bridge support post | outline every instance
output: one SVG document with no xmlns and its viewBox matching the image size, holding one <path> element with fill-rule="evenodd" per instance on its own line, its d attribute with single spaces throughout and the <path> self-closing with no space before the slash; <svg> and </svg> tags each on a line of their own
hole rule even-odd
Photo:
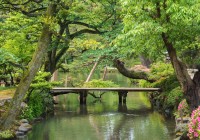
<svg viewBox="0 0 200 140">
<path fill-rule="evenodd" d="M 128 91 L 118 91 L 119 100 L 119 104 L 123 104 L 121 103 L 126 104 L 126 99 Z"/>
<path fill-rule="evenodd" d="M 85 105 L 86 104 L 87 92 L 88 91 L 81 91 L 80 94 L 80 103 L 81 105 Z"/>
</svg>

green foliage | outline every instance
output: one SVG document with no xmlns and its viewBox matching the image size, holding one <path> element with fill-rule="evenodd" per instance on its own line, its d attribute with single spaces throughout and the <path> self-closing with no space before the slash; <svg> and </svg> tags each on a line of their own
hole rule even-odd
<svg viewBox="0 0 200 140">
<path fill-rule="evenodd" d="M 151 65 L 150 79 L 158 79 L 162 77 L 167 77 L 171 75 L 174 75 L 174 70 L 171 64 L 171 63 L 158 62 Z"/>
<path fill-rule="evenodd" d="M 183 98 L 183 93 L 180 88 L 181 87 L 177 87 L 173 89 L 167 94 L 166 104 L 169 106 L 173 106 L 178 104 L 176 103 L 179 103 Z"/>
<path fill-rule="evenodd" d="M 104 81 L 100 79 L 99 80 L 95 79 L 93 80 L 92 80 L 88 82 L 84 83 L 83 87 L 89 87 L 87 88 L 92 87 L 96 88 L 94 87 L 98 88 L 111 87 L 119 87 L 119 85 L 116 85 L 114 82 L 110 81 Z"/>
<path fill-rule="evenodd" d="M 41 93 L 40 91 L 36 91 L 31 94 L 28 102 L 28 106 L 22 110 L 20 117 L 21 118 L 25 118 L 31 120 L 40 116 L 43 114 L 53 111 L 53 97 L 47 93 L 43 92 Z"/>
<path fill-rule="evenodd" d="M 11 13 L 13 14 L 8 14 L 8 16 L 9 17 L 5 18 L 4 22 L 0 22 L 0 30 L 4 31 L 0 33 L 0 42 L 1 40 L 0 47 L 1 47 L 5 49 L 9 52 L 17 57 L 19 62 L 23 64 L 27 65 L 30 60 L 32 56 L 32 54 L 35 48 L 36 44 L 35 40 L 38 38 L 38 30 L 37 32 L 39 26 L 37 20 L 31 19 L 33 18 L 28 18 L 21 14 Z"/>
<path fill-rule="evenodd" d="M 28 106 L 29 107 L 25 108 L 26 109 L 22 111 L 21 118 L 26 118 L 32 120 L 32 119 L 40 116 L 40 114 L 41 116 L 44 110 L 43 99 L 41 94 L 37 92 L 33 92 L 30 97 L 28 104 Z"/>
<path fill-rule="evenodd" d="M 20 118 L 22 118 L 23 120 L 23 118 L 31 120 L 34 119 L 34 115 L 33 111 L 31 107 L 27 107 L 23 109 L 22 109 L 20 114 Z"/>
<path fill-rule="evenodd" d="M 13 133 L 9 130 L 4 130 L 6 131 L 0 131 L 0 139 L 10 139 L 14 138 L 14 137 Z"/>
<path fill-rule="evenodd" d="M 176 109 L 176 108 L 178 104 L 183 98 L 183 93 L 180 87 L 180 85 L 176 77 L 173 69 L 171 64 L 167 63 L 159 62 L 158 63 L 152 64 L 150 71 L 150 76 L 152 79 L 156 79 L 156 81 L 152 83 L 142 80 L 140 80 L 139 85 L 145 87 L 150 87 L 161 88 L 162 90 L 161 94 L 155 95 L 157 94 L 152 93 L 154 97 L 162 103 L 162 107 L 165 109 L 169 108 Z"/>
<path fill-rule="evenodd" d="M 62 83 L 60 82 L 48 82 L 47 79 L 52 75 L 48 72 L 40 72 L 42 71 L 38 72 L 31 84 L 29 91 L 28 95 L 27 93 L 28 107 L 24 109 L 23 109 L 21 114 L 21 118 L 26 118 L 31 120 L 32 119 L 38 117 L 43 114 L 48 112 L 52 111 L 53 107 L 53 100 L 52 96 L 48 94 L 50 89 L 54 86 L 60 85 Z"/>
<path fill-rule="evenodd" d="M 58 81 L 54 81 L 50 82 L 46 80 L 52 75 L 48 72 L 45 72 L 39 71 L 32 82 L 30 87 L 30 91 L 32 89 L 38 89 L 36 90 L 40 89 L 43 90 L 47 90 L 47 91 L 52 88 L 52 87 L 57 86 L 63 83 Z"/>
<path fill-rule="evenodd" d="M 200 47 L 198 39 L 200 35 L 200 24 L 199 4 L 199 0 L 190 1 L 186 0 L 180 1 L 175 1 L 171 0 L 165 1 L 159 1 L 155 0 L 151 1 L 144 0 L 138 1 L 125 0 L 121 0 L 122 12 L 124 27 L 122 32 L 113 43 L 117 46 L 120 52 L 128 55 L 129 53 L 140 54 L 144 54 L 149 57 L 155 60 L 162 59 L 166 50 L 165 45 L 163 41 L 162 34 L 164 33 L 168 36 L 170 41 L 176 49 L 178 56 L 184 63 L 192 65 L 199 65 L 199 59 L 198 55 L 199 53 Z"/>
</svg>

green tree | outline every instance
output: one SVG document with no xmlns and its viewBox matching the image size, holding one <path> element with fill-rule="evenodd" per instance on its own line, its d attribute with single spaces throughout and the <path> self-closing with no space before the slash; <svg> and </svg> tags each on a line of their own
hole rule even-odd
<svg viewBox="0 0 200 140">
<path fill-rule="evenodd" d="M 35 37 L 35 42 L 38 42 L 34 55 L 32 57 L 31 61 L 27 67 L 16 91 L 10 108 L 8 112 L 1 121 L 0 125 L 2 129 L 10 128 L 14 120 L 18 114 L 20 109 L 20 105 L 23 100 L 28 89 L 34 77 L 44 61 L 43 62 L 43 58 L 48 50 L 48 55 L 46 55 L 45 64 L 45 70 L 52 73 L 58 68 L 63 57 L 69 47 L 69 43 L 76 37 L 80 37 L 82 35 L 86 33 L 93 34 L 101 34 L 106 31 L 110 31 L 114 27 L 110 25 L 115 24 L 116 20 L 116 11 L 115 7 L 116 1 L 108 0 L 96 1 L 85 0 L 87 1 L 75 0 L 65 0 L 67 1 L 59 0 L 52 1 L 44 0 L 40 1 L 36 0 L 22 0 L 18 1 L 10 0 L 0 0 L 1 6 L 0 4 L 1 13 L 7 15 L 7 13 L 16 14 L 16 17 L 21 15 L 15 13 L 20 13 L 24 15 L 26 20 L 32 21 L 37 20 L 37 32 L 31 32 L 34 34 L 28 34 L 34 27 L 34 25 L 28 26 L 31 29 L 24 30 L 29 22 L 15 23 L 20 27 L 13 25 L 15 33 L 8 36 L 8 40 L 0 39 L 4 42 L 2 46 L 12 51 L 11 47 L 16 43 L 18 51 L 18 54 L 21 58 L 20 50 L 26 50 L 26 46 L 30 51 L 34 46 L 34 42 L 30 47 L 23 44 L 31 43 L 28 39 L 33 36 Z M 9 22 L 9 19 L 1 18 L 2 21 Z M 24 29 L 22 33 L 18 34 L 20 29 Z M 6 34 L 8 35 L 12 32 L 11 31 Z M 39 40 L 36 39 L 39 34 Z M 15 54 L 15 50 L 11 53 Z M 17 37 L 19 35 L 22 37 Z M 14 40 L 11 39 L 14 37 Z"/>
<path fill-rule="evenodd" d="M 45 55 L 45 53 L 50 43 L 52 33 L 51 33 L 50 29 L 50 25 L 52 21 L 53 16 L 55 12 L 56 6 L 55 2 L 50 2 L 45 15 L 44 17 L 43 28 L 38 43 L 37 48 L 33 56 L 31 61 L 28 66 L 17 88 L 12 101 L 10 107 L 8 111 L 0 122 L 0 128 L 3 129 L 10 129 L 13 123 L 20 111 L 20 107 L 21 103 L 22 102 L 31 83 L 31 82 L 39 69 L 42 63 L 43 58 Z"/>
<path fill-rule="evenodd" d="M 200 71 L 197 72 L 195 74 L 193 79 L 190 77 L 187 71 L 188 68 L 196 68 L 200 70 L 199 63 L 199 52 L 200 44 L 199 46 L 200 25 L 199 0 L 192 0 L 194 1 L 186 0 L 177 1 L 167 0 L 155 0 L 147 1 L 149 0 L 135 1 L 126 0 L 121 2 L 123 9 L 123 18 L 124 27 L 123 32 L 118 38 L 116 42 L 116 46 L 120 46 L 124 53 L 131 52 L 137 54 L 144 54 L 152 58 L 157 58 L 161 59 L 165 51 L 167 51 L 179 82 L 186 98 L 192 109 L 196 108 L 200 103 L 200 94 L 199 90 L 200 84 L 199 80 L 200 76 Z M 192 62 L 187 60 L 191 60 L 192 58 Z"/>
</svg>

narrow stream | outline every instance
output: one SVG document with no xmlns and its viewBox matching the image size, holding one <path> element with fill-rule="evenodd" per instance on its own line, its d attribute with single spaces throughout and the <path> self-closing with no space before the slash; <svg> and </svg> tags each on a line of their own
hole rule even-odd
<svg viewBox="0 0 200 140">
<path fill-rule="evenodd" d="M 149 102 L 146 93 L 130 92 L 127 97 L 127 105 L 118 105 L 118 94 L 113 92 L 106 92 L 101 100 L 96 100 L 92 97 L 88 96 L 86 106 L 80 106 L 79 103 L 77 94 L 73 94 L 61 95 L 57 97 L 59 104 L 55 106 L 55 111 L 54 115 L 38 123 L 33 126 L 33 130 L 28 134 L 27 140 L 172 140 L 174 137 L 174 120 L 165 119 L 164 117 L 157 112 L 152 110 Z"/>
</svg>

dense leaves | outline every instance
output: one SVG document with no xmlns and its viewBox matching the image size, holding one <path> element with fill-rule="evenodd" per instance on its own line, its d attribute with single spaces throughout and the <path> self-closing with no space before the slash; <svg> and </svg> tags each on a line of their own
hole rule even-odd
<svg viewBox="0 0 200 140">
<path fill-rule="evenodd" d="M 197 58 L 199 50 L 199 44 L 198 42 L 200 26 L 200 15 L 198 11 L 199 1 L 189 1 L 185 0 L 175 2 L 170 0 L 156 1 L 134 1 L 124 0 L 126 1 L 121 1 L 123 10 L 124 24 L 124 28 L 122 33 L 116 41 L 116 45 L 121 47 L 121 51 L 127 54 L 131 52 L 137 54 L 144 54 L 155 59 L 163 56 L 165 51 L 164 44 L 162 37 L 162 33 L 166 33 L 169 37 L 169 41 L 171 41 L 178 52 L 179 57 L 183 59 L 188 64 L 198 65 Z M 191 62 L 191 59 L 196 60 Z"/>
</svg>

